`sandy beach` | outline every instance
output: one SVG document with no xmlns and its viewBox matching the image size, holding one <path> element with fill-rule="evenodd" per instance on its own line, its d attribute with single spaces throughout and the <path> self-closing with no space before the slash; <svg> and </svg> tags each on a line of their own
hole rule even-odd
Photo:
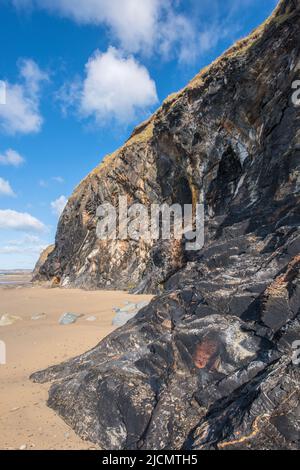
<svg viewBox="0 0 300 470">
<path fill-rule="evenodd" d="M 113 307 L 123 306 L 125 301 L 138 302 L 151 299 L 151 296 L 136 296 L 123 292 L 89 291 L 54 289 L 48 289 L 41 287 L 27 287 L 28 278 L 22 287 L 22 277 L 17 279 L 18 286 L 4 284 L 0 285 L 0 317 L 5 314 L 20 317 L 14 324 L 0 327 L 0 340 L 6 342 L 6 365 L 0 365 L 0 448 L 9 450 L 18 449 L 55 449 L 59 450 L 76 449 L 95 449 L 93 444 L 83 441 L 51 410 L 46 406 L 49 384 L 41 385 L 31 383 L 28 378 L 33 372 L 65 360 L 86 351 L 94 346 L 114 329 L 111 322 L 114 316 Z M 84 315 L 74 324 L 64 326 L 59 324 L 59 319 L 65 311 Z M 32 320 L 32 316 L 44 314 L 38 320 Z M 95 321 L 87 321 L 88 316 L 98 317 Z"/>
</svg>

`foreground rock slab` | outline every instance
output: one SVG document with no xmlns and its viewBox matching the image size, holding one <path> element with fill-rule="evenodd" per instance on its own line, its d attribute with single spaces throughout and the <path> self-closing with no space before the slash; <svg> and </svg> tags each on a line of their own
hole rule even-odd
<svg viewBox="0 0 300 470">
<path fill-rule="evenodd" d="M 141 309 L 147 306 L 150 302 L 144 301 L 146 302 L 134 303 L 127 302 L 125 307 L 117 308 L 113 309 L 116 313 L 116 314 L 113 320 L 112 324 L 119 327 L 123 326 L 130 320 L 136 316 Z"/>
</svg>

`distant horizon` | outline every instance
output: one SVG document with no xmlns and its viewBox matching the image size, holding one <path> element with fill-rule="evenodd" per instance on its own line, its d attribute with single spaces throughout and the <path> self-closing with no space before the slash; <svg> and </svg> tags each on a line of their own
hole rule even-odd
<svg viewBox="0 0 300 470">
<path fill-rule="evenodd" d="M 18 268 L 10 269 L 1 269 L 0 267 L 0 274 L 4 274 L 10 272 L 16 273 L 17 272 L 31 272 L 34 270 L 30 269 L 22 269 Z"/>
</svg>

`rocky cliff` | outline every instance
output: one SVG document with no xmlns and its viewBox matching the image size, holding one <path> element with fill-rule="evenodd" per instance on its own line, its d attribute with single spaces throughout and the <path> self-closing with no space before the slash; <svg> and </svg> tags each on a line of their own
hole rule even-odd
<svg viewBox="0 0 300 470">
<path fill-rule="evenodd" d="M 70 361 L 34 375 L 33 380 L 41 382 L 52 381 L 49 403 L 80 435 L 108 449 L 298 449 L 300 442 L 300 370 L 294 349 L 300 338 L 300 109 L 292 102 L 293 82 L 300 78 L 300 0 L 282 0 L 272 16 L 248 38 L 239 42 L 199 75 L 182 91 L 168 99 L 149 121 L 137 128 L 127 143 L 101 165 L 80 184 L 71 198 L 60 220 L 55 248 L 39 271 L 39 279 L 58 278 L 63 286 L 126 288 L 161 293 L 156 299 L 124 327 L 117 330 L 91 351 Z M 198 252 L 185 252 L 184 244 L 173 242 L 99 242 L 95 234 L 96 208 L 103 201 L 116 202 L 119 194 L 127 195 L 129 202 L 205 202 L 205 247 Z"/>
<path fill-rule="evenodd" d="M 33 279 L 37 280 L 39 277 L 40 270 L 47 260 L 49 255 L 52 253 L 55 247 L 54 245 L 50 245 L 44 249 L 41 253 L 37 262 L 34 268 L 32 275 Z"/>
</svg>

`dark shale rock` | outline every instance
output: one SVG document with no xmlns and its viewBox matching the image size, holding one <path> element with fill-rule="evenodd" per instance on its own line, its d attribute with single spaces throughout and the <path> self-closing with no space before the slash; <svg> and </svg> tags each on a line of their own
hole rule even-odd
<svg viewBox="0 0 300 470">
<path fill-rule="evenodd" d="M 294 345 L 300 338 L 300 158 L 299 146 L 300 108 L 292 104 L 292 82 L 299 78 L 300 0 L 282 0 L 271 18 L 248 38 L 238 43 L 199 75 L 183 90 L 166 101 L 149 122 L 137 129 L 126 145 L 84 180 L 70 200 L 60 221 L 55 248 L 39 271 L 38 279 L 60 278 L 62 285 L 125 288 L 162 293 L 123 327 L 115 331 L 92 350 L 72 360 L 37 373 L 32 377 L 35 382 L 52 382 L 48 403 L 81 436 L 107 449 L 300 449 L 300 366 L 293 361 Z M 203 199 L 206 205 L 206 239 L 204 248 L 198 252 L 184 252 L 184 244 L 160 242 L 151 245 L 130 242 L 98 243 L 95 234 L 95 209 L 102 200 L 114 202 L 119 194 L 126 194 L 131 202 L 196 202 Z"/>
<path fill-rule="evenodd" d="M 49 255 L 51 254 L 55 247 L 54 245 L 50 245 L 42 251 L 33 271 L 32 276 L 34 280 L 37 280 L 38 279 L 40 270 L 47 260 Z"/>
</svg>

